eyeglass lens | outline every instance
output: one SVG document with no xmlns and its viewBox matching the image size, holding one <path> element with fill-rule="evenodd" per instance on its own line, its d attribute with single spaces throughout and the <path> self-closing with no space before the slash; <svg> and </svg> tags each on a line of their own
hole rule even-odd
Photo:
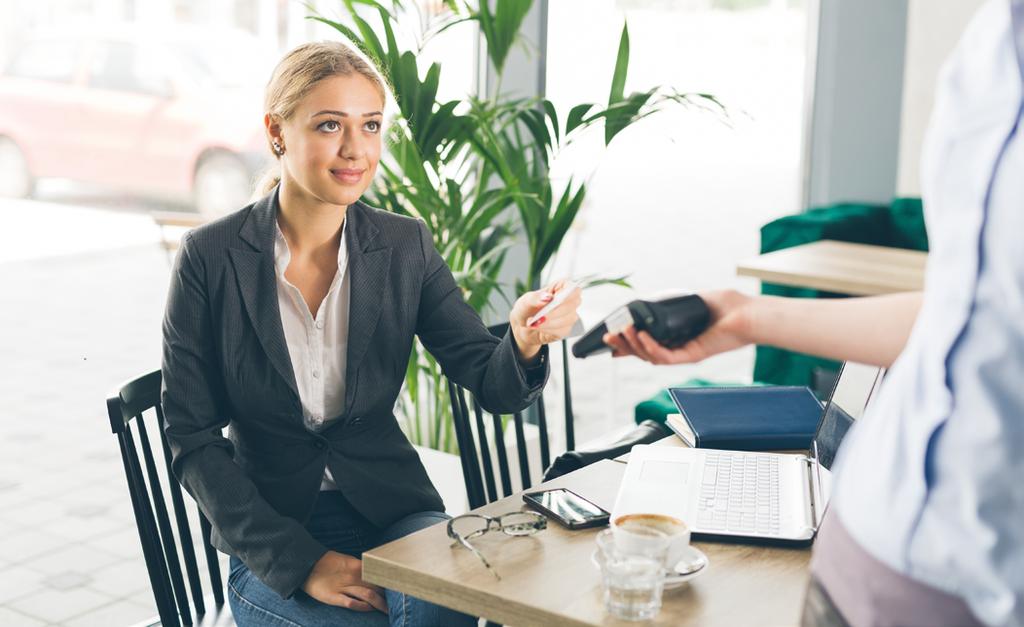
<svg viewBox="0 0 1024 627">
<path fill-rule="evenodd" d="M 454 518 L 450 522 L 450 527 L 452 531 L 463 538 L 467 539 L 477 537 L 488 531 L 490 520 L 482 516 L 474 515 L 465 515 Z"/>
<path fill-rule="evenodd" d="M 546 528 L 546 519 L 541 515 L 530 512 L 513 512 L 502 516 L 498 519 L 503 533 L 512 536 L 521 536 L 534 534 L 542 529 Z"/>
</svg>

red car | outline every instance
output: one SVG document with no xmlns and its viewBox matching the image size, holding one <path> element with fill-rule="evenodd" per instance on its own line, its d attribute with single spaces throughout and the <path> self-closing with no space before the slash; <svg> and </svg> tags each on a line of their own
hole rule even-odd
<svg viewBox="0 0 1024 627">
<path fill-rule="evenodd" d="M 89 29 L 35 35 L 14 48 L 16 52 L 0 78 L 0 196 L 24 197 L 31 194 L 36 178 L 59 177 L 162 197 L 189 199 L 200 212 L 214 217 L 245 205 L 252 193 L 253 179 L 271 162 L 262 127 L 262 86 L 272 70 L 272 58 L 251 38 L 238 31 L 164 29 L 154 34 L 130 26 L 96 33 Z"/>
</svg>

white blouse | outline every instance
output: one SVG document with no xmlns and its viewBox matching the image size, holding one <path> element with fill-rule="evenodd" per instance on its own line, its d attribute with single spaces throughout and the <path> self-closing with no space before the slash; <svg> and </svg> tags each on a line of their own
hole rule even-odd
<svg viewBox="0 0 1024 627">
<path fill-rule="evenodd" d="M 347 249 L 345 241 L 346 221 L 343 225 L 337 261 L 337 270 L 329 289 L 314 317 L 300 291 L 284 277 L 291 258 L 289 247 L 279 227 L 276 228 L 275 255 L 278 300 L 284 333 L 302 408 L 306 428 L 312 431 L 320 431 L 344 411 L 345 381 L 349 324 L 350 284 L 347 268 Z M 334 490 L 338 489 L 327 468 L 320 490 Z"/>
<path fill-rule="evenodd" d="M 832 504 L 852 538 L 879 561 L 916 580 L 964 598 L 979 620 L 990 625 L 1024 626 L 1024 420 L 1024 257 L 1021 253 L 1024 210 L 1024 0 L 991 0 L 978 11 L 943 70 L 922 163 L 922 187 L 929 247 L 923 302 L 908 342 L 886 378 L 879 395 L 851 431 L 839 452 Z"/>
</svg>

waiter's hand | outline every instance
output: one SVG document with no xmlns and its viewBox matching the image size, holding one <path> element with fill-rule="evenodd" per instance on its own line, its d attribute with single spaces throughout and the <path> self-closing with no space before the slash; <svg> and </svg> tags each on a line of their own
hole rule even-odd
<svg viewBox="0 0 1024 627">
<path fill-rule="evenodd" d="M 750 343 L 750 297 L 734 290 L 699 293 L 711 312 L 710 325 L 703 333 L 679 348 L 671 349 L 661 346 L 645 331 L 637 332 L 632 325 L 619 335 L 605 334 L 603 341 L 613 348 L 613 357 L 635 356 L 653 364 L 677 364 L 698 362 L 710 356 L 738 348 Z"/>
</svg>

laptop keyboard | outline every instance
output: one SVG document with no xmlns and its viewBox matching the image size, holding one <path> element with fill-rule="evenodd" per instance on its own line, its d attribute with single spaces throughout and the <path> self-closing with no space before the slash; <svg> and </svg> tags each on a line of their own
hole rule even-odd
<svg viewBox="0 0 1024 627">
<path fill-rule="evenodd" d="M 709 452 L 705 459 L 698 510 L 698 525 L 702 531 L 723 531 L 764 535 L 779 535 L 779 457 L 771 455 L 739 455 L 726 452 Z"/>
</svg>

